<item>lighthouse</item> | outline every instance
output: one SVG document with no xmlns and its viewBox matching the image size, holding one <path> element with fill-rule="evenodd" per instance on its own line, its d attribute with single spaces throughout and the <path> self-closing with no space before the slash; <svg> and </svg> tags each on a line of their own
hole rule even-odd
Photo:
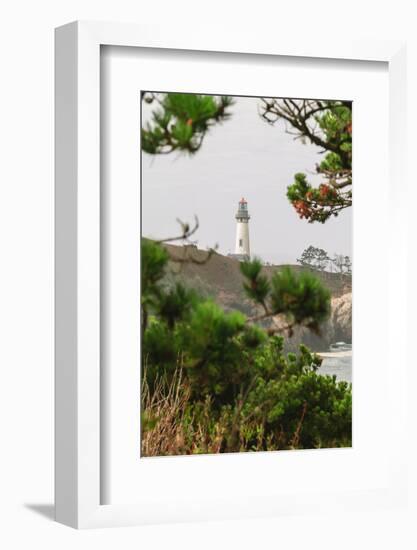
<svg viewBox="0 0 417 550">
<path fill-rule="evenodd" d="M 248 210 L 248 203 L 243 197 L 239 202 L 237 212 L 235 216 L 236 220 L 236 236 L 235 253 L 231 256 L 241 261 L 246 261 L 250 259 L 249 229 L 249 220 L 250 218 Z"/>
</svg>

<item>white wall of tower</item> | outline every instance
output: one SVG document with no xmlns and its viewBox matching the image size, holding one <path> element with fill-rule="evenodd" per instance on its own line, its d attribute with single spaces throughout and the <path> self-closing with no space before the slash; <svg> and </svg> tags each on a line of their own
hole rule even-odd
<svg viewBox="0 0 417 550">
<path fill-rule="evenodd" d="M 236 239 L 235 254 L 239 254 L 246 255 L 250 258 L 250 253 L 249 230 L 249 223 L 238 220 L 236 228 Z"/>
</svg>

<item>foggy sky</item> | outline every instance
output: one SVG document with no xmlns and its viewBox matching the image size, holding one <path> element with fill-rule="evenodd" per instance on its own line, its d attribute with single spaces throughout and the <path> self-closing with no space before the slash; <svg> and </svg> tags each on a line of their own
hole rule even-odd
<svg viewBox="0 0 417 550">
<path fill-rule="evenodd" d="M 314 173 L 314 166 L 324 157 L 319 154 L 320 149 L 310 144 L 304 145 L 286 132 L 282 121 L 271 126 L 262 120 L 258 113 L 259 100 L 255 98 L 236 98 L 236 103 L 231 107 L 232 117 L 221 125 L 214 125 L 206 136 L 201 149 L 193 156 L 175 153 L 155 156 L 142 153 L 142 230 L 144 236 L 159 239 L 171 237 L 181 233 L 176 218 L 192 222 L 195 214 L 199 217 L 200 228 L 192 238 L 201 249 L 219 244 L 219 252 L 223 254 L 234 252 L 236 221 L 234 217 L 241 196 L 247 200 L 251 219 L 249 223 L 251 254 L 274 264 L 295 263 L 304 249 L 311 245 L 322 248 L 332 255 L 336 253 L 351 256 L 351 209 L 343 210 L 338 218 L 329 219 L 325 224 L 314 223 L 310 224 L 305 220 L 300 220 L 286 197 L 287 185 L 292 184 L 295 172 L 306 172 L 310 181 L 317 182 L 321 181 Z"/>
</svg>

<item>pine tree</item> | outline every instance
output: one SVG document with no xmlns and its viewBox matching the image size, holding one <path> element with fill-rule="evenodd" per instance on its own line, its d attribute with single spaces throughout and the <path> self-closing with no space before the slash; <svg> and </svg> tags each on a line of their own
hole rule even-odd
<svg viewBox="0 0 417 550">
<path fill-rule="evenodd" d="M 315 168 L 316 172 L 322 176 L 323 182 L 316 187 L 309 183 L 305 173 L 295 173 L 294 181 L 287 189 L 287 196 L 300 218 L 313 222 L 325 223 L 330 217 L 337 217 L 341 211 L 352 205 L 352 102 L 346 101 L 294 100 L 289 99 L 261 98 L 260 112 L 264 120 L 273 125 L 282 120 L 287 126 L 287 131 L 304 143 L 309 142 L 320 147 L 325 154 L 324 158 Z M 192 155 L 199 151 L 206 135 L 211 127 L 230 118 L 233 99 L 228 96 L 217 96 L 193 94 L 143 92 L 142 99 L 143 103 L 155 105 L 151 115 L 151 120 L 144 123 L 141 130 L 142 150 L 150 155 L 166 154 L 176 151 L 185 152 Z"/>
<path fill-rule="evenodd" d="M 311 245 L 306 249 L 304 250 L 301 256 L 297 261 L 299 263 L 304 267 L 307 267 L 312 270 L 323 271 L 325 270 L 331 260 L 328 255 L 326 251 L 320 248 Z"/>
<path fill-rule="evenodd" d="M 226 120 L 230 117 L 229 107 L 233 104 L 233 100 L 227 96 L 218 96 L 191 94 L 171 93 L 161 94 L 149 92 L 145 92 L 141 100 L 148 104 L 153 104 L 157 107 L 152 111 L 151 120 L 143 124 L 141 131 L 142 150 L 150 154 L 166 154 L 175 151 L 186 152 L 194 155 L 200 148 L 207 133 L 212 126 Z"/>
<path fill-rule="evenodd" d="M 142 313 L 142 330 L 143 400 L 142 405 L 143 449 L 145 454 L 181 454 L 185 453 L 345 446 L 351 444 L 351 386 L 332 377 L 319 375 L 321 359 L 301 345 L 299 354 L 283 354 L 284 335 L 288 335 L 295 326 L 300 325 L 318 332 L 321 323 L 328 317 L 330 309 L 330 292 L 310 273 L 295 273 L 289 268 L 277 273 L 269 280 L 263 272 L 261 262 L 257 259 L 241 264 L 245 293 L 262 310 L 259 315 L 248 317 L 237 311 L 226 312 L 212 301 L 203 298 L 179 283 L 166 285 L 165 278 L 169 257 L 163 245 L 144 239 L 142 243 Z M 267 317 L 276 319 L 281 317 L 285 322 L 268 329 L 261 327 Z"/>
<path fill-rule="evenodd" d="M 352 206 L 352 103 L 347 101 L 296 100 L 287 99 L 262 98 L 261 116 L 271 125 L 283 120 L 287 125 L 288 131 L 303 142 L 309 142 L 321 148 L 322 152 L 326 153 L 321 163 L 316 165 L 316 172 L 321 175 L 324 181 L 316 187 L 309 183 L 304 173 L 297 173 L 294 177 L 294 183 L 287 188 L 287 196 L 300 217 L 312 222 L 318 222 L 323 223 L 333 216 L 337 217 L 341 211 Z"/>
</svg>

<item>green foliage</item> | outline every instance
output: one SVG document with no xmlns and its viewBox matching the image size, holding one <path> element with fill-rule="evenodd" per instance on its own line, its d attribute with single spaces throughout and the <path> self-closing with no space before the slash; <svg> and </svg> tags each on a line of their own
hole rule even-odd
<svg viewBox="0 0 417 550">
<path fill-rule="evenodd" d="M 158 284 L 164 275 L 166 266 L 168 262 L 169 258 L 168 252 L 161 246 L 151 240 L 143 239 L 142 241 L 141 256 L 141 288 L 142 294 L 146 297 L 158 294 Z"/>
<path fill-rule="evenodd" d="M 299 173 L 295 175 L 293 184 L 287 187 L 287 197 L 292 204 L 301 219 L 306 219 L 311 222 L 317 221 L 321 223 L 325 222 L 332 216 L 337 217 L 340 211 L 351 205 L 352 194 L 350 190 L 346 191 L 340 191 L 334 179 L 329 180 L 329 183 L 322 183 L 317 187 L 313 187 L 307 180 L 305 174 Z M 330 173 L 337 173 L 338 169 L 337 168 L 320 168 L 320 170 Z M 320 166 L 327 166 L 333 157 L 328 156 Z M 347 185 L 351 185 L 350 180 Z"/>
<path fill-rule="evenodd" d="M 241 344 L 243 349 L 250 350 L 256 348 L 266 342 L 267 336 L 264 330 L 259 327 L 255 325 L 248 325 L 241 336 Z"/>
<path fill-rule="evenodd" d="M 339 171 L 343 169 L 343 165 L 340 157 L 338 154 L 331 152 L 326 155 L 324 159 L 320 164 L 320 171 L 331 171 L 335 172 Z"/>
<path fill-rule="evenodd" d="M 193 395 L 200 398 L 206 395 L 221 396 L 235 386 L 239 369 L 239 362 L 241 358 L 241 348 L 237 337 L 245 330 L 245 316 L 239 312 L 226 313 L 213 302 L 208 301 L 198 304 L 193 313 L 189 323 L 180 328 L 180 345 L 183 355 L 183 365 L 192 384 Z"/>
<path fill-rule="evenodd" d="M 186 288 L 181 284 L 177 282 L 174 287 L 170 288 L 164 293 L 160 293 L 155 309 L 157 315 L 166 322 L 168 327 L 172 330 L 177 322 L 187 318 L 191 313 L 193 307 L 199 299 L 195 291 Z"/>
<path fill-rule="evenodd" d="M 335 446 L 347 444 L 350 438 L 351 424 L 351 395 L 350 386 L 345 382 L 336 383 L 335 377 L 323 376 L 318 373 L 321 360 L 301 345 L 300 355 L 290 354 L 286 357 L 282 355 L 266 350 L 262 356 L 263 375 L 258 377 L 256 386 L 250 393 L 242 411 L 243 419 L 257 418 L 264 421 L 263 429 L 266 439 L 271 432 L 277 440 L 279 448 L 287 448 L 295 445 L 299 448 L 308 448 L 326 446 Z M 267 364 L 271 375 L 265 376 L 265 363 Z M 255 369 L 258 368 L 259 357 L 255 357 Z"/>
<path fill-rule="evenodd" d="M 316 172 L 322 176 L 324 181 L 316 187 L 310 183 L 304 173 L 295 174 L 294 181 L 287 189 L 287 196 L 300 218 L 313 222 L 325 223 L 332 216 L 337 217 L 342 210 L 351 206 L 352 202 L 352 103 L 348 101 L 317 101 L 313 100 L 269 99 L 262 98 L 261 111 L 262 116 L 270 125 L 282 119 L 291 126 L 294 134 L 304 143 L 309 142 L 320 147 L 325 154 L 323 160 L 316 167 Z M 193 94 L 144 92 L 142 99 L 146 104 L 154 104 L 150 119 L 141 126 L 141 146 L 143 151 L 152 155 L 169 153 L 176 151 L 194 154 L 199 150 L 210 127 L 228 119 L 231 115 L 230 110 L 234 100 L 230 97 Z"/>
<path fill-rule="evenodd" d="M 330 312 L 330 292 L 321 282 L 318 278 L 307 272 L 298 274 L 288 267 L 274 274 L 270 282 L 262 272 L 262 265 L 259 259 L 240 263 L 240 269 L 245 278 L 244 287 L 246 294 L 257 303 L 263 306 L 266 316 L 277 315 L 284 315 L 291 327 L 295 324 L 304 324 L 317 333 L 320 323 L 327 319 Z"/>
<path fill-rule="evenodd" d="M 338 216 L 340 211 L 352 205 L 352 103 L 347 101 L 327 101 L 278 99 L 262 99 L 262 116 L 268 123 L 273 124 L 281 119 L 291 126 L 293 133 L 304 143 L 309 142 L 321 148 L 322 152 L 326 153 L 321 163 L 316 166 L 316 172 L 322 176 L 324 180 L 317 188 L 308 182 L 305 174 L 299 173 L 295 174 L 293 183 L 287 187 L 287 196 L 300 218 L 313 222 L 325 223 L 331 216 Z"/>
<path fill-rule="evenodd" d="M 141 310 L 142 332 L 146 329 L 148 322 L 149 310 L 155 307 L 161 295 L 161 280 L 164 276 L 165 270 L 169 257 L 167 252 L 164 248 L 149 240 L 143 239 L 141 250 Z"/>
<path fill-rule="evenodd" d="M 315 115 L 315 119 L 323 133 L 325 137 L 327 149 L 333 152 L 334 161 L 337 158 L 339 168 L 351 169 L 352 133 L 352 105 L 348 102 L 343 103 L 339 102 L 327 102 L 326 109 L 321 112 L 323 113 Z M 330 157 L 331 153 L 325 157 Z"/>
<path fill-rule="evenodd" d="M 266 276 L 261 274 L 262 268 L 262 264 L 260 260 L 255 258 L 251 261 L 241 262 L 240 267 L 241 273 L 245 276 L 246 280 L 243 285 L 245 292 L 249 298 L 262 305 L 265 307 L 267 297 L 270 291 L 270 287 L 269 282 Z"/>
<path fill-rule="evenodd" d="M 229 107 L 233 104 L 233 100 L 227 96 L 219 96 L 173 93 L 159 94 L 147 92 L 143 96 L 143 100 L 147 103 L 156 104 L 156 108 L 152 112 L 151 120 L 142 126 L 141 135 L 142 150 L 153 155 L 158 154 L 169 153 L 175 150 L 192 154 L 196 153 L 200 148 L 204 138 L 210 127 L 225 120 L 230 117 Z"/>
<path fill-rule="evenodd" d="M 275 273 L 271 282 L 272 287 L 271 298 L 272 310 L 274 314 L 284 314 L 288 320 L 292 323 L 300 324 L 304 321 L 309 328 L 318 331 L 320 323 L 328 318 L 330 311 L 330 293 L 315 276 L 308 272 L 304 272 L 297 274 L 289 268 L 285 268 L 280 272 Z"/>
<path fill-rule="evenodd" d="M 225 452 L 351 445 L 351 386 L 319 373 L 321 359 L 302 345 L 298 354 L 283 354 L 283 336 L 270 333 L 239 312 L 226 312 L 213 302 L 202 298 L 178 284 L 168 287 L 163 287 L 162 278 L 168 259 L 161 245 L 144 240 L 142 244 L 142 277 L 150 277 L 141 284 L 151 298 L 146 300 L 147 320 L 142 329 L 143 378 L 150 398 L 146 410 L 142 410 L 144 440 L 149 454 L 168 454 L 208 452 Z M 249 297 L 273 314 L 281 314 L 295 324 L 303 323 L 315 330 L 329 312 L 329 293 L 311 273 L 297 275 L 288 268 L 275 275 L 270 282 L 263 276 L 261 261 L 243 263 L 241 268 L 246 280 L 245 289 Z"/>
<path fill-rule="evenodd" d="M 148 376 L 151 375 L 154 379 L 153 365 L 164 365 L 165 369 L 171 365 L 175 365 L 178 355 L 178 344 L 176 336 L 168 327 L 166 324 L 153 318 L 144 332 L 142 341 L 143 351 L 143 356 L 149 366 L 148 369 Z"/>
</svg>

